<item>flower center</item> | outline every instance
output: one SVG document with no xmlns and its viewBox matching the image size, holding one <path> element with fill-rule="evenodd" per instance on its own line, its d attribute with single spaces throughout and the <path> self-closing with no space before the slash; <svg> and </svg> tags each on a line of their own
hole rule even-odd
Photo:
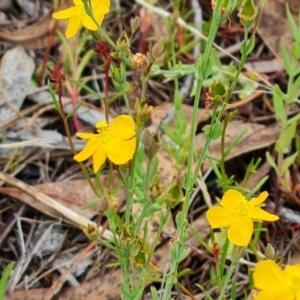
<svg viewBox="0 0 300 300">
<path fill-rule="evenodd" d="M 239 214 L 242 216 L 247 216 L 249 211 L 249 204 L 247 200 L 246 199 L 242 199 L 240 203 Z"/>
<path fill-rule="evenodd" d="M 109 140 L 109 135 L 108 133 L 109 129 L 109 125 L 106 120 L 103 120 L 95 124 L 96 129 L 103 144 Z"/>
</svg>

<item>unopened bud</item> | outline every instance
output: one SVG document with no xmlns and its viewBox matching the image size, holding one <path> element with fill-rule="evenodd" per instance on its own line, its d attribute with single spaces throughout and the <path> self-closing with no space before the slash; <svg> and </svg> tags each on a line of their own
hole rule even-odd
<svg viewBox="0 0 300 300">
<path fill-rule="evenodd" d="M 243 26 L 248 29 L 254 24 L 254 21 L 257 14 L 258 10 L 253 0 L 244 0 L 241 6 L 240 11 L 238 15 Z"/>
<path fill-rule="evenodd" d="M 147 130 L 145 130 L 143 136 L 142 140 L 145 150 L 145 154 L 148 159 L 151 160 L 155 157 L 160 147 L 159 137 L 158 136 L 157 132 L 156 132 L 153 134 L 152 134 Z"/>
<path fill-rule="evenodd" d="M 109 193 L 108 198 L 109 202 L 112 207 L 116 209 L 118 209 L 119 204 L 118 199 L 114 196 L 110 194 Z"/>
<path fill-rule="evenodd" d="M 164 49 L 164 43 L 162 39 L 158 39 L 160 40 L 154 44 L 151 51 L 151 54 L 154 59 L 158 58 L 163 53 Z"/>
<path fill-rule="evenodd" d="M 130 25 L 132 34 L 139 28 L 140 24 L 140 19 L 137 15 L 135 18 L 131 18 L 130 21 Z"/>
<path fill-rule="evenodd" d="M 206 107 L 210 107 L 212 104 L 217 105 L 222 104 L 223 102 L 226 98 L 229 93 L 230 89 L 227 85 L 226 83 L 219 81 L 215 81 L 208 89 L 207 94 L 207 98 L 205 102 L 206 106 Z"/>
<path fill-rule="evenodd" d="M 265 254 L 266 258 L 273 260 L 275 259 L 275 252 L 276 254 L 274 247 L 269 243 L 268 243 L 266 248 L 265 250 Z"/>
<path fill-rule="evenodd" d="M 115 58 L 116 59 L 125 59 L 129 57 L 130 55 L 130 42 L 128 37 L 125 31 L 124 31 L 118 39 L 116 43 L 117 47 L 116 51 L 111 53 L 111 56 Z"/>
<path fill-rule="evenodd" d="M 221 23 L 225 22 L 228 19 L 235 8 L 237 3 L 237 0 L 219 0 L 220 2 L 220 6 L 219 6 L 221 18 Z M 215 0 L 211 0 L 211 4 L 213 11 L 216 7 L 217 1 Z"/>
</svg>

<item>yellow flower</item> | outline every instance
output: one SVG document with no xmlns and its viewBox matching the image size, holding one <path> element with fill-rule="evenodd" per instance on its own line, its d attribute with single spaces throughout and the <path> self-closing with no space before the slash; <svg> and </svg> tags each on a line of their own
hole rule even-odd
<svg viewBox="0 0 300 300">
<path fill-rule="evenodd" d="M 283 271 L 273 260 L 265 260 L 263 261 L 259 261 L 255 267 L 253 275 L 255 289 L 261 290 L 258 294 L 254 299 L 257 300 L 276 300 L 280 299 L 289 300 L 300 300 L 300 264 L 296 265 L 287 265 Z"/>
<path fill-rule="evenodd" d="M 101 121 L 96 124 L 97 134 L 87 133 L 75 133 L 79 137 L 88 140 L 83 150 L 73 157 L 76 161 L 81 162 L 92 156 L 93 162 L 93 169 L 95 173 L 101 168 L 107 157 L 113 164 L 119 165 L 127 163 L 134 155 L 136 147 L 136 137 L 135 124 L 131 116 L 125 115 L 121 115 L 114 119 L 111 124 L 108 124 L 106 120 Z"/>
<path fill-rule="evenodd" d="M 98 23 L 97 25 L 90 16 L 86 12 L 82 0 L 73 0 L 74 6 L 57 12 L 53 13 L 53 18 L 58 19 L 69 19 L 68 26 L 65 34 L 67 38 L 73 37 L 78 31 L 81 25 L 82 25 L 89 30 L 96 31 L 102 23 L 105 14 L 109 12 L 110 4 L 110 0 L 90 0 L 91 8 L 93 12 L 93 16 Z"/>
<path fill-rule="evenodd" d="M 231 243 L 238 246 L 247 246 L 250 240 L 253 232 L 253 221 L 275 221 L 279 219 L 278 216 L 268 213 L 260 208 L 261 205 L 266 199 L 269 193 L 265 192 L 261 193 L 257 198 L 253 198 L 249 201 L 238 191 L 231 189 L 225 192 L 219 206 L 212 207 L 207 212 L 207 218 L 209 223 L 212 228 L 228 228 L 228 238 Z"/>
</svg>

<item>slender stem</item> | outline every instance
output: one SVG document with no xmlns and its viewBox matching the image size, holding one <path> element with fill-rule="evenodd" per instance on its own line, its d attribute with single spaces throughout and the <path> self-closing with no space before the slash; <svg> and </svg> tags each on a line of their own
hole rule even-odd
<svg viewBox="0 0 300 300">
<path fill-rule="evenodd" d="M 105 60 L 104 62 L 105 66 L 105 97 L 104 101 L 105 109 L 105 117 L 107 122 L 109 122 L 109 101 L 108 97 L 109 81 L 109 66 L 106 59 Z"/>
<path fill-rule="evenodd" d="M 222 178 L 225 178 L 226 174 L 225 169 L 225 143 L 226 131 L 228 123 L 229 122 L 225 121 L 224 126 L 222 131 L 221 140 L 221 157 L 219 162 L 222 176 Z"/>
<path fill-rule="evenodd" d="M 237 264 L 236 262 L 232 262 L 229 268 L 229 272 L 227 273 L 226 278 L 223 284 L 222 289 L 218 298 L 218 300 L 223 300 L 224 298 L 224 294 L 225 296 L 226 289 L 235 270 Z"/>
<path fill-rule="evenodd" d="M 130 168 L 130 181 L 126 180 L 126 188 L 125 186 L 126 192 L 126 202 L 125 219 L 125 223 L 127 227 L 130 225 L 131 212 L 132 204 L 133 190 L 135 175 L 134 177 L 134 172 L 135 166 L 137 159 L 137 154 L 140 140 L 141 128 L 137 128 L 136 133 L 137 133 L 136 140 L 136 151 L 132 160 Z"/>
<path fill-rule="evenodd" d="M 217 117 L 212 125 L 210 133 L 211 132 L 213 132 L 218 125 L 225 111 L 227 104 L 228 103 L 235 88 L 242 70 L 244 65 L 245 65 L 247 59 L 247 55 L 244 53 L 242 53 L 241 61 L 238 67 L 237 71 L 233 80 L 231 84 L 231 92 L 230 92 L 225 100 Z M 197 164 L 194 175 L 193 174 L 192 182 L 195 182 L 197 178 L 200 168 L 205 158 L 211 139 L 210 134 L 209 134 L 206 141 L 199 158 Z M 245 30 L 244 37 L 244 41 L 248 41 L 248 31 Z"/>
<path fill-rule="evenodd" d="M 183 219 L 185 219 L 188 213 L 189 204 L 191 196 L 193 190 L 193 186 L 197 176 L 192 176 L 193 172 L 194 158 L 194 152 L 195 138 L 197 127 L 198 109 L 199 105 L 202 86 L 205 78 L 201 75 L 198 79 L 193 111 L 192 116 L 191 130 L 190 137 L 191 137 L 188 155 L 188 163 L 186 181 L 186 198 L 183 204 L 182 213 Z M 209 67 L 210 54 L 215 38 L 217 34 L 220 22 L 220 18 L 219 11 L 221 1 L 217 1 L 216 7 L 213 12 L 213 16 L 210 30 L 209 35 L 203 56 L 202 61 L 201 69 L 196 71 L 200 73 L 205 71 Z M 165 287 L 164 291 L 163 300 L 169 300 L 173 284 L 177 281 L 177 277 L 178 267 L 181 260 L 173 260 L 171 266 L 170 271 L 165 278 L 167 278 Z M 186 226 L 186 224 L 180 224 L 183 226 L 179 226 L 178 233 L 179 239 L 184 241 Z M 203 157 L 202 162 L 207 152 L 211 140 L 212 139 L 208 138 L 201 153 Z M 178 253 L 182 253 L 184 245 L 183 243 L 177 243 L 179 244 L 172 246 L 177 248 Z"/>
<path fill-rule="evenodd" d="M 132 112 L 129 104 L 129 100 L 126 92 L 126 65 L 125 61 L 122 61 L 121 64 L 123 65 L 124 69 L 124 75 L 122 79 L 122 91 L 125 104 L 126 108 L 127 111 L 130 116 L 132 116 Z"/>
</svg>

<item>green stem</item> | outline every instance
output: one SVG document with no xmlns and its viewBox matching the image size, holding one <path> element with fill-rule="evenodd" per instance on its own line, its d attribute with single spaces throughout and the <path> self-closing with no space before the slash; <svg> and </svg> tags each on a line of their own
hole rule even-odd
<svg viewBox="0 0 300 300">
<path fill-rule="evenodd" d="M 186 181 L 186 198 L 183 204 L 182 211 L 183 218 L 187 218 L 186 217 L 188 213 L 189 203 L 193 189 L 193 186 L 198 173 L 193 176 L 194 154 L 195 137 L 197 128 L 198 110 L 201 92 L 202 87 L 204 79 L 199 76 L 194 103 L 192 117 L 191 130 L 190 137 L 191 137 L 188 155 L 188 163 Z M 208 67 L 210 58 L 210 53 L 213 46 L 214 41 L 217 34 L 220 22 L 220 14 L 219 16 L 220 2 L 222 1 L 217 1 L 216 7 L 213 12 L 213 16 L 211 24 L 209 35 L 203 56 L 202 61 L 202 65 L 201 67 L 203 71 Z M 166 283 L 162 300 L 169 300 L 173 284 L 177 281 L 177 274 L 179 263 L 182 262 L 178 259 L 172 261 L 171 267 L 169 272 L 166 277 Z M 184 240 L 186 227 L 186 224 L 181 224 L 178 229 L 178 234 L 180 241 Z M 211 139 L 208 139 L 205 144 L 201 154 L 203 156 L 202 161 L 203 161 L 208 149 Z M 176 249 L 177 253 L 182 253 L 184 245 L 182 242 L 177 244 L 171 247 L 179 247 Z M 202 163 L 198 166 L 200 167 Z"/>
<path fill-rule="evenodd" d="M 126 92 L 126 63 L 127 62 L 123 61 L 120 63 L 123 64 L 124 69 L 124 73 L 123 73 L 124 75 L 122 79 L 122 90 L 123 98 L 125 103 L 126 109 L 129 115 L 132 116 L 132 112 L 129 104 L 129 100 Z"/>
<path fill-rule="evenodd" d="M 247 54 L 243 53 L 242 54 L 241 61 L 239 65 L 236 73 L 231 85 L 231 91 L 227 96 L 215 121 L 212 125 L 210 132 L 210 133 L 214 131 L 216 126 L 218 126 L 223 115 L 225 111 L 227 105 L 230 99 L 235 88 L 242 70 L 244 65 L 245 65 L 247 58 Z M 194 174 L 192 180 L 192 184 L 196 181 L 200 168 L 206 156 L 207 151 L 211 141 L 210 134 L 209 134 L 206 141 L 201 153 L 195 170 L 196 170 Z M 248 31 L 245 31 L 244 36 L 244 41 L 248 41 Z M 250 38 L 254 38 L 253 36 Z M 189 173 L 189 168 L 188 171 Z"/>
<path fill-rule="evenodd" d="M 130 172 L 130 179 L 125 181 L 127 182 L 125 187 L 126 191 L 126 202 L 125 219 L 125 223 L 127 228 L 129 228 L 131 216 L 132 201 L 133 195 L 134 178 L 135 178 L 134 174 L 135 166 L 137 159 L 137 154 L 140 140 L 141 130 L 143 128 L 137 128 L 136 133 L 136 151 L 133 158 L 131 165 Z"/>
<path fill-rule="evenodd" d="M 237 265 L 237 263 L 236 262 L 232 262 L 229 268 L 229 270 L 226 276 L 225 280 L 223 284 L 222 289 L 218 298 L 218 300 L 224 300 L 224 296 L 226 291 L 226 289 L 235 270 Z"/>
</svg>

